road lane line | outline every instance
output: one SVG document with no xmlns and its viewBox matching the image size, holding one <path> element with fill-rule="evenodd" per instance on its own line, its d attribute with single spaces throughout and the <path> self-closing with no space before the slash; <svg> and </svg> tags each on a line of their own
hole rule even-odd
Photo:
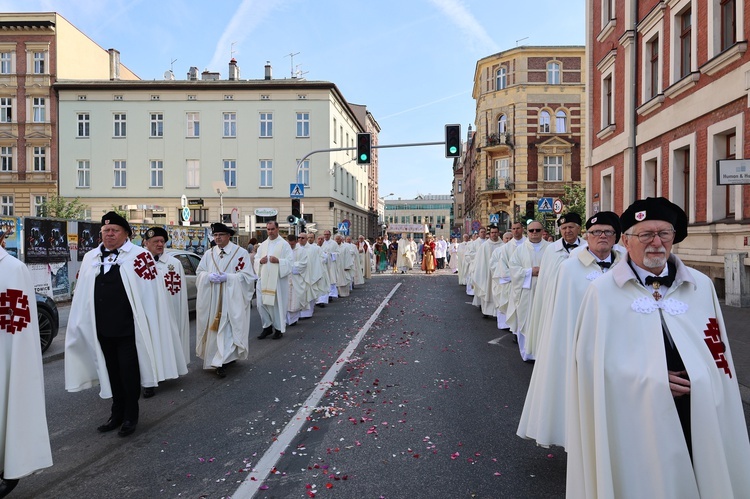
<svg viewBox="0 0 750 499">
<path fill-rule="evenodd" d="M 267 450 L 232 496 L 235 499 L 250 499 L 258 492 L 285 451 L 306 423 L 308 417 L 318 405 L 325 393 L 332 385 L 341 369 L 349 359 L 391 298 L 402 284 L 398 283 L 394 287 L 341 354 L 325 375 L 317 384 L 313 391 L 302 406 Z"/>
</svg>

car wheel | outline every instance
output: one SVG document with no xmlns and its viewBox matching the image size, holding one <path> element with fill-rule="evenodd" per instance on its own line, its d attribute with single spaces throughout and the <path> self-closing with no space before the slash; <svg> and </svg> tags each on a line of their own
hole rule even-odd
<svg viewBox="0 0 750 499">
<path fill-rule="evenodd" d="M 54 325 L 54 321 L 52 315 L 48 311 L 38 307 L 38 319 L 40 335 L 41 349 L 43 354 L 49 347 L 53 339 Z"/>
</svg>

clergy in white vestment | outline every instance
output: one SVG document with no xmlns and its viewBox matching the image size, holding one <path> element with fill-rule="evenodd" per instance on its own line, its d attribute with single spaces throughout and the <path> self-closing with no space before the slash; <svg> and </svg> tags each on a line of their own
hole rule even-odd
<svg viewBox="0 0 750 499">
<path fill-rule="evenodd" d="M 447 252 L 449 257 L 449 267 L 453 274 L 458 273 L 458 260 L 457 255 L 459 244 L 457 238 L 453 238 L 448 246 Z"/>
<path fill-rule="evenodd" d="M 467 246 L 467 249 L 464 255 L 464 261 L 466 281 L 466 293 L 470 296 L 474 296 L 473 281 L 474 274 L 476 253 L 477 253 L 479 246 L 485 242 L 486 234 L 486 229 L 483 227 L 478 230 L 476 239 L 472 240 Z"/>
<path fill-rule="evenodd" d="M 492 275 L 497 262 L 497 257 L 493 258 L 493 252 L 498 248 L 502 247 L 503 243 L 499 236 L 499 229 L 495 226 L 491 226 L 489 230 L 490 237 L 482 244 L 477 249 L 474 259 L 474 272 L 472 280 L 474 292 L 473 305 L 479 307 L 485 317 L 496 317 L 497 313 L 492 292 Z"/>
<path fill-rule="evenodd" d="M 337 273 L 338 264 L 336 262 L 338 258 L 340 247 L 331 236 L 331 230 L 325 230 L 323 236 L 323 242 L 320 246 L 322 251 L 327 259 L 326 267 L 329 277 L 330 289 L 329 294 L 329 298 L 338 298 Z"/>
<path fill-rule="evenodd" d="M 364 279 L 368 279 L 371 278 L 371 248 L 369 243 L 363 235 L 359 235 L 356 247 L 357 245 L 359 263 Z"/>
<path fill-rule="evenodd" d="M 273 221 L 266 224 L 268 238 L 260 245 L 255 259 L 256 271 L 258 282 L 256 286 L 257 306 L 262 322 L 262 331 L 257 339 L 263 339 L 273 334 L 272 339 L 277 340 L 282 338 L 286 330 L 290 286 L 288 277 L 291 275 L 294 258 L 292 249 L 288 243 L 279 236 L 278 222 Z"/>
<path fill-rule="evenodd" d="M 159 381 L 176 378 L 186 372 L 185 360 L 175 354 L 175 346 L 170 344 L 172 327 L 169 309 L 153 258 L 147 250 L 133 245 L 129 238 L 132 234 L 129 223 L 115 212 L 109 212 L 102 217 L 102 244 L 86 253 L 81 263 L 75 292 L 71 305 L 65 339 L 65 385 L 67 391 L 75 392 L 99 385 L 100 398 L 113 398 L 109 421 L 97 428 L 101 433 L 119 429 L 119 436 L 128 436 L 136 430 L 139 414 L 138 402 L 142 387 L 156 387 Z M 161 331 L 170 331 L 168 335 L 159 336 Z"/>
<path fill-rule="evenodd" d="M 496 255 L 497 264 L 493 274 L 492 286 L 494 300 L 497 313 L 497 325 L 498 329 L 509 329 L 506 318 L 511 289 L 510 268 L 510 259 L 517 248 L 526 242 L 526 238 L 524 235 L 523 225 L 519 222 L 514 222 L 511 227 L 512 238 L 497 250 L 500 254 Z"/>
<path fill-rule="evenodd" d="M 322 274 L 317 286 L 318 294 L 314 305 L 321 307 L 325 307 L 329 302 L 331 287 L 328 267 L 329 265 L 329 259 L 328 254 L 323 251 L 322 246 L 325 241 L 323 236 L 317 236 L 314 234 L 310 233 L 307 235 L 308 241 L 308 246 L 312 249 L 314 249 L 320 260 Z"/>
<path fill-rule="evenodd" d="M 237 360 L 247 359 L 253 288 L 257 278 L 246 250 L 231 242 L 230 238 L 235 231 L 222 223 L 213 223 L 211 228 L 216 245 L 204 254 L 196 272 L 196 355 L 203 360 L 203 369 L 215 369 L 218 377 L 226 377 L 225 365 Z"/>
<path fill-rule="evenodd" d="M 306 271 L 304 275 L 305 281 L 305 298 L 310 306 L 300 311 L 300 318 L 304 319 L 312 317 L 317 299 L 324 293 L 327 298 L 328 292 L 328 286 L 327 279 L 323 280 L 324 273 L 323 264 L 320 248 L 311 241 L 315 239 L 313 234 L 300 233 L 298 237 L 298 246 L 307 253 L 307 264 Z"/>
<path fill-rule="evenodd" d="M 458 276 L 458 284 L 465 286 L 466 284 L 466 279 L 464 263 L 464 258 L 467 247 L 470 241 L 470 236 L 467 234 L 463 234 L 461 243 L 458 243 L 456 251 L 456 265 Z"/>
<path fill-rule="evenodd" d="M 345 240 L 345 244 L 347 247 L 347 251 L 351 252 L 351 256 L 354 262 L 350 270 L 352 289 L 354 285 L 359 285 L 364 284 L 364 277 L 360 259 L 358 246 L 351 236 L 346 236 Z"/>
<path fill-rule="evenodd" d="M 585 293 L 575 327 L 574 340 L 575 359 L 570 373 L 566 441 L 568 455 L 566 496 L 573 498 L 750 498 L 750 446 L 735 366 L 714 284 L 705 274 L 687 267 L 672 251 L 672 247 L 687 237 L 688 220 L 682 208 L 661 197 L 635 201 L 620 217 L 628 258 L 624 258 L 609 272 L 592 282 Z"/>
<path fill-rule="evenodd" d="M 188 300 L 184 270 L 181 262 L 173 255 L 165 252 L 165 245 L 169 238 L 167 231 L 162 227 L 156 226 L 147 230 L 143 237 L 143 245 L 155 259 L 159 282 L 163 285 L 171 319 L 172 333 L 171 339 L 165 331 L 159 331 L 160 342 L 162 343 L 162 348 L 166 353 L 171 347 L 176 357 L 175 364 L 182 366 L 179 370 L 181 375 L 187 373 L 186 367 L 190 360 L 190 336 Z M 153 396 L 155 392 L 153 387 L 146 387 L 143 391 L 144 399 Z"/>
<path fill-rule="evenodd" d="M 398 241 L 397 252 L 397 260 L 396 265 L 402 274 L 407 272 L 412 269 L 414 262 L 414 258 L 412 254 L 410 238 L 409 240 L 404 232 Z"/>
<path fill-rule="evenodd" d="M 575 211 L 561 216 L 557 221 L 562 238 L 552 243 L 545 252 L 540 264 L 540 268 L 536 286 L 535 297 L 533 301 L 530 318 L 525 337 L 525 349 L 527 353 L 535 358 L 538 345 L 551 327 L 549 321 L 554 304 L 555 296 L 555 286 L 560 264 L 568 258 L 571 250 L 586 244 L 586 241 L 579 237 L 582 223 L 581 217 Z"/>
<path fill-rule="evenodd" d="M 514 251 L 509 263 L 511 286 L 506 319 L 511 331 L 517 336 L 520 354 L 524 361 L 533 360 L 534 356 L 525 350 L 525 337 L 530 318 L 542 256 L 550 243 L 543 240 L 542 233 L 543 228 L 541 222 L 533 221 L 527 226 L 528 240 Z"/>
<path fill-rule="evenodd" d="M 448 248 L 448 243 L 442 234 L 435 243 L 435 257 L 437 261 L 437 269 L 445 269 L 445 262 L 447 254 Z"/>
<path fill-rule="evenodd" d="M 301 311 L 309 309 L 310 304 L 308 298 L 306 277 L 309 258 L 309 255 L 302 246 L 298 244 L 298 237 L 293 234 L 288 234 L 287 240 L 292 250 L 293 258 L 291 269 L 291 274 L 289 280 L 289 293 L 288 306 L 286 320 L 287 325 L 293 325 L 297 323 L 300 317 Z"/>
<path fill-rule="evenodd" d="M 0 311 L 0 391 L 0 468 L 3 472 L 0 482 L 0 495 L 9 494 L 17 484 L 18 480 L 38 470 L 53 466 L 46 415 L 44 379 L 40 346 L 40 336 L 34 288 L 30 272 L 24 264 L 11 255 L 0 245 L 0 295 L 3 307 Z M 0 229 L 0 243 L 4 238 L 4 232 Z"/>
<path fill-rule="evenodd" d="M 603 275 L 626 254 L 612 249 L 620 235 L 619 216 L 612 212 L 599 212 L 587 221 L 586 225 L 590 246 L 582 245 L 571 251 L 570 256 L 560 263 L 553 293 L 556 297 L 543 313 L 549 316 L 549 329 L 540 339 L 538 351 L 517 433 L 521 438 L 535 439 L 538 445 L 547 446 L 555 445 L 565 447 L 566 417 L 566 381 L 570 366 L 574 328 L 581 301 L 590 283 Z M 543 263 L 554 247 L 554 245 L 545 252 Z"/>
<path fill-rule="evenodd" d="M 348 297 L 350 293 L 351 283 L 351 274 L 352 268 L 355 263 L 354 257 L 354 253 L 350 251 L 344 240 L 344 236 L 337 234 L 333 237 L 336 245 L 336 259 L 334 263 L 334 283 L 337 288 L 338 296 L 343 297 Z"/>
</svg>

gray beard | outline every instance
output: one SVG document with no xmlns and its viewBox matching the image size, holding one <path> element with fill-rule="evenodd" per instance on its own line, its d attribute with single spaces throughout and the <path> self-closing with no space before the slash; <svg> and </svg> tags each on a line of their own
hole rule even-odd
<svg viewBox="0 0 750 499">
<path fill-rule="evenodd" d="M 661 254 L 652 253 L 648 254 L 644 254 L 643 263 L 645 267 L 652 268 L 658 268 L 663 267 L 665 264 L 666 266 L 667 258 L 666 254 Z M 648 256 L 652 254 L 654 256 Z"/>
</svg>

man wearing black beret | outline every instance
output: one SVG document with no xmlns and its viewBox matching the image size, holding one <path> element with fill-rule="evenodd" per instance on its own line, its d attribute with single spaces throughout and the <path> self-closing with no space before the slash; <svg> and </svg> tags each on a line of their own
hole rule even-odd
<svg viewBox="0 0 750 499">
<path fill-rule="evenodd" d="M 746 465 L 750 460 L 750 446 L 737 379 L 717 296 L 710 278 L 684 265 L 671 249 L 688 235 L 688 223 L 684 210 L 662 197 L 635 201 L 619 218 L 628 255 L 587 288 L 578 316 L 571 351 L 574 355 L 568 385 L 569 405 L 566 448 L 568 454 L 567 497 L 750 497 L 750 474 Z"/>
</svg>

